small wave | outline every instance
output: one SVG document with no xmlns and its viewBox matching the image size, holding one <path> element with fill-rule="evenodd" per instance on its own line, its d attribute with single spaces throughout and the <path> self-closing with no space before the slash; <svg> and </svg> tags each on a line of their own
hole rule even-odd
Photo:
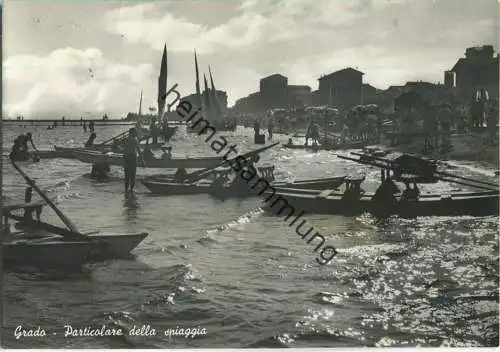
<svg viewBox="0 0 500 352">
<path fill-rule="evenodd" d="M 58 203 L 60 203 L 68 199 L 85 199 L 84 195 L 83 197 L 79 192 L 72 192 L 68 193 L 62 194 L 56 196 L 55 198 L 55 202 Z"/>
<path fill-rule="evenodd" d="M 232 221 L 225 224 L 222 224 L 218 226 L 214 229 L 210 229 L 206 231 L 206 234 L 212 234 L 214 233 L 227 231 L 237 226 L 247 223 L 249 223 L 252 219 L 257 217 L 263 213 L 265 212 L 260 208 L 260 207 L 255 209 L 251 210 L 240 216 L 236 219 Z"/>
<path fill-rule="evenodd" d="M 208 245 L 216 243 L 218 243 L 219 242 L 215 239 L 211 237 L 207 234 L 208 235 L 205 235 L 196 241 L 197 242 L 202 245 Z"/>
<path fill-rule="evenodd" d="M 293 343 L 293 337 L 291 335 L 285 334 L 280 334 L 282 335 L 275 336 L 271 336 L 260 340 L 247 346 L 247 348 L 281 348 L 290 347 L 289 345 L 292 341 Z"/>
</svg>

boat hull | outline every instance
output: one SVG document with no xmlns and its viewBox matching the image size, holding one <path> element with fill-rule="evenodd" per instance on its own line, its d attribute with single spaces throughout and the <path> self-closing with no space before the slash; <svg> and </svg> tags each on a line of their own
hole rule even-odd
<svg viewBox="0 0 500 352">
<path fill-rule="evenodd" d="M 499 194 L 495 191 L 454 194 L 448 196 L 430 195 L 422 195 L 418 201 L 403 201 L 400 196 L 396 197 L 398 202 L 391 213 L 406 218 L 425 216 L 459 216 L 463 215 L 480 216 L 499 215 Z M 324 197 L 318 192 L 300 193 L 291 191 L 278 193 L 264 203 L 263 209 L 278 215 L 287 215 L 282 207 L 288 204 L 297 212 L 303 211 L 309 213 L 352 216 L 364 213 L 380 214 L 381 210 L 386 209 L 386 205 L 372 201 L 372 195 L 366 195 L 357 200 L 343 200 L 341 195 L 337 194 Z M 268 192 L 266 196 L 272 196 Z"/>
<path fill-rule="evenodd" d="M 293 144 L 291 145 L 287 144 L 283 144 L 282 147 L 287 149 L 291 149 L 310 150 L 315 151 L 324 150 L 329 151 L 333 150 L 352 149 L 357 149 L 365 147 L 368 143 L 367 142 L 359 141 L 361 142 L 345 143 L 346 144 L 331 145 L 333 146 L 325 145 L 326 146 L 320 145 L 315 146 L 311 145 L 299 145 Z"/>
<path fill-rule="evenodd" d="M 254 191 L 250 186 L 247 190 L 232 192 L 229 188 L 220 190 L 215 189 L 210 181 L 205 181 L 194 184 L 189 184 L 177 183 L 173 181 L 152 176 L 144 178 L 141 182 L 154 194 L 169 195 L 213 194 L 218 195 L 226 194 L 228 196 L 236 195 L 234 196 L 245 195 L 252 195 L 257 196 L 264 186 L 256 186 Z M 336 188 L 340 186 L 344 180 L 343 176 L 329 178 L 297 181 L 292 183 L 282 182 L 275 182 L 270 185 L 277 191 L 284 189 L 319 189 L 317 190 Z"/>
<path fill-rule="evenodd" d="M 67 241 L 54 240 L 39 242 L 36 240 L 15 240 L 3 244 L 3 262 L 6 267 L 34 266 L 40 269 L 77 269 L 82 267 L 88 260 L 95 247 L 94 243 L 77 241 L 73 242 Z"/>
<path fill-rule="evenodd" d="M 225 161 L 223 157 L 206 157 L 204 158 L 174 158 L 167 160 L 158 159 L 152 160 L 147 160 L 145 163 L 145 167 L 150 168 L 208 168 L 215 167 Z M 73 150 L 72 154 L 74 158 L 82 162 L 94 164 L 106 164 L 114 166 L 123 166 L 124 163 L 123 158 L 123 154 L 113 153 L 106 153 L 88 150 Z"/>
<path fill-rule="evenodd" d="M 100 234 L 88 236 L 92 239 L 103 244 L 99 246 L 90 254 L 89 260 L 94 261 L 101 261 L 128 257 L 131 253 L 148 235 L 148 233 L 138 233 L 140 234 L 120 235 L 104 235 Z"/>
</svg>

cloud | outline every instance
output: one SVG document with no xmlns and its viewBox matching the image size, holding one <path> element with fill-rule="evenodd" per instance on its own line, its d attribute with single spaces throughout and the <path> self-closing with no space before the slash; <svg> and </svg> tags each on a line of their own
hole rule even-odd
<svg viewBox="0 0 500 352">
<path fill-rule="evenodd" d="M 88 114 L 95 117 L 106 112 L 116 118 L 122 118 L 133 101 L 135 110 L 141 88 L 149 86 L 144 82 L 154 82 L 152 64 L 141 64 L 134 66 L 122 64 L 105 59 L 100 50 L 93 48 L 82 50 L 71 48 L 65 48 L 54 51 L 45 57 L 29 56 L 17 56 L 9 57 L 4 63 L 4 77 L 7 83 L 5 90 L 7 104 L 3 107 L 8 116 L 12 117 L 20 113 L 27 117 L 41 118 L 46 117 L 59 117 L 63 115 L 74 117 L 79 117 L 83 114 Z M 154 90 L 153 84 L 149 83 L 150 90 Z"/>
<path fill-rule="evenodd" d="M 356 66 L 365 73 L 367 82 L 383 88 L 393 84 L 402 84 L 408 79 L 442 81 L 443 71 L 452 67 L 468 46 L 498 43 L 496 16 L 499 4 L 494 0 L 483 0 L 476 2 L 468 0 L 421 0 L 417 1 L 399 0 L 305 0 L 301 1 L 247 0 L 227 9 L 217 8 L 226 15 L 209 25 L 177 2 L 157 3 L 130 7 L 126 11 L 114 10 L 106 14 L 106 27 L 109 32 L 122 34 L 133 43 L 145 43 L 158 50 L 166 43 L 173 53 L 192 52 L 193 47 L 222 73 L 220 81 L 224 87 L 240 96 L 255 90 L 259 79 L 269 74 L 280 72 L 288 75 L 291 82 L 298 84 L 306 83 L 316 89 L 318 75 L 351 66 Z M 241 71 L 257 82 L 241 82 L 237 77 Z M 203 11 L 209 11 L 208 5 L 201 5 Z"/>
<path fill-rule="evenodd" d="M 260 79 L 275 72 L 288 76 L 290 84 L 306 84 L 317 90 L 317 77 L 350 66 L 365 72 L 365 81 L 381 88 L 411 80 L 443 81 L 443 71 L 452 67 L 468 46 L 498 43 L 498 2 L 494 0 L 471 1 L 467 0 L 253 0 L 236 1 L 165 1 L 132 5 L 128 2 L 120 8 L 111 8 L 108 3 L 96 2 L 82 3 L 76 12 L 82 12 L 78 28 L 67 30 L 63 39 L 60 29 L 37 25 L 35 34 L 33 29 L 18 40 L 12 37 L 5 40 L 6 53 L 28 53 L 4 58 L 5 102 L 10 116 L 20 113 L 39 116 L 79 116 L 86 111 L 96 116 L 105 112 L 114 118 L 136 110 L 140 90 L 144 89 L 144 106 L 156 105 L 157 76 L 162 47 L 167 42 L 169 66 L 169 84 L 178 83 L 183 95 L 194 91 L 193 48 L 198 52 L 201 72 L 207 72 L 207 66 L 211 65 L 217 88 L 228 91 L 229 103 L 258 90 Z M 69 11 L 56 3 L 30 10 L 34 13 L 43 12 L 44 18 Z M 10 5 L 11 25 L 17 23 L 27 8 Z M 16 43 L 32 42 L 20 49 Z M 81 45 L 81 48 L 69 48 L 68 45 Z M 86 8 L 91 15 L 82 14 Z M 18 33 L 24 33 L 20 27 Z"/>
</svg>

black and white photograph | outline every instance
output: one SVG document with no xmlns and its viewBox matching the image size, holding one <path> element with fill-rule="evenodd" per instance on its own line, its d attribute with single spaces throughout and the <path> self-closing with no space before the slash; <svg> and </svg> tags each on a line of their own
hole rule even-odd
<svg viewBox="0 0 500 352">
<path fill-rule="evenodd" d="M 2 145 L 1 174 L 0 347 L 7 349 L 286 349 L 320 349 L 382 347 L 499 347 L 499 22 L 500 0 L 173 0 L 139 1 L 2 0 L 1 9 L 2 112 L 0 130 Z"/>
</svg>

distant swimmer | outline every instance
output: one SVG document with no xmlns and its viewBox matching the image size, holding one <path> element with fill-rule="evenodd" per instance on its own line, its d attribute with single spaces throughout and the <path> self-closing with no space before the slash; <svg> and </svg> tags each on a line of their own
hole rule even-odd
<svg viewBox="0 0 500 352">
<path fill-rule="evenodd" d="M 139 159 L 144 166 L 144 160 L 141 153 L 139 149 L 139 142 L 137 136 L 137 131 L 134 127 L 129 130 L 129 135 L 125 143 L 125 149 L 123 157 L 124 164 L 125 180 L 125 193 L 127 193 L 130 186 L 130 192 L 133 192 L 134 190 L 136 176 L 137 162 L 137 155 L 139 155 Z"/>
<path fill-rule="evenodd" d="M 96 133 L 94 132 L 92 132 L 88 140 L 87 141 L 84 146 L 87 147 L 89 147 L 93 145 L 94 141 L 96 138 Z"/>
</svg>

